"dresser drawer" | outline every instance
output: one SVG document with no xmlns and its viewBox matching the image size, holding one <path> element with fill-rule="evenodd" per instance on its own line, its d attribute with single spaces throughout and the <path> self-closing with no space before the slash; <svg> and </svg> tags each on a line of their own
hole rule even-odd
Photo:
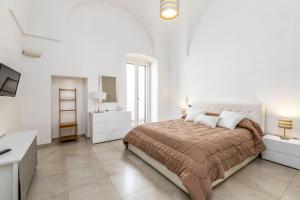
<svg viewBox="0 0 300 200">
<path fill-rule="evenodd" d="M 107 111 L 109 112 L 97 113 L 91 113 L 89 114 L 90 118 L 89 125 L 89 132 L 92 142 L 95 143 L 104 142 L 123 138 L 129 131 L 132 127 L 131 122 L 131 112 L 129 111 Z"/>
<path fill-rule="evenodd" d="M 277 139 L 276 137 L 272 138 L 268 138 L 266 136 L 263 140 L 265 144 L 266 145 L 268 150 L 277 152 L 281 152 L 281 153 L 293 156 L 300 158 L 300 145 L 298 144 L 293 143 L 293 140 L 286 140 Z"/>
<path fill-rule="evenodd" d="M 97 113 L 93 114 L 93 121 L 95 124 L 99 122 L 103 122 L 118 121 L 130 121 L 131 119 L 131 112 L 129 112 L 123 111 L 125 112 L 117 111 L 109 111 L 111 112 Z"/>
<path fill-rule="evenodd" d="M 99 122 L 94 124 L 93 127 L 93 133 L 98 134 L 96 133 L 103 132 L 118 130 L 129 130 L 131 127 L 131 122 L 129 121 L 116 121 L 112 122 Z"/>
<path fill-rule="evenodd" d="M 113 131 L 109 131 L 105 132 L 97 133 L 94 134 L 92 140 L 93 144 L 103 142 L 114 140 L 121 139 L 127 134 L 128 130 L 117 130 Z"/>
<path fill-rule="evenodd" d="M 291 155 L 279 152 L 278 152 L 271 150 L 267 150 L 262 153 L 262 157 L 263 159 L 278 163 L 284 165 L 295 168 L 299 170 L 300 170 L 300 157 L 298 157 Z"/>
</svg>

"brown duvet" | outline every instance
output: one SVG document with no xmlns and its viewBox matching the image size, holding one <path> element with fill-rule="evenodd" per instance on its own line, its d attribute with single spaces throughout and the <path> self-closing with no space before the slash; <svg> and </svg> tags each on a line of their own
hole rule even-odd
<svg viewBox="0 0 300 200">
<path fill-rule="evenodd" d="M 225 171 L 242 162 L 249 157 L 257 155 L 265 149 L 262 139 L 263 134 L 258 124 L 248 119 L 244 119 L 237 128 L 233 130 L 222 128 L 211 128 L 207 126 L 190 122 L 180 119 L 137 126 L 126 135 L 124 139 L 125 144 L 129 143 L 135 146 L 147 154 L 167 167 L 171 171 L 178 175 L 194 200 L 201 200 L 210 199 L 212 192 L 212 184 L 215 180 L 224 178 Z"/>
</svg>

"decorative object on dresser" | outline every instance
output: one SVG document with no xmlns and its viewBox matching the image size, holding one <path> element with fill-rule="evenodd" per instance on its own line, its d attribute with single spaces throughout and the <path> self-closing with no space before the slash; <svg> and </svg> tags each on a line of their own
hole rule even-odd
<svg viewBox="0 0 300 200">
<path fill-rule="evenodd" d="M 132 128 L 131 123 L 131 111 L 107 111 L 109 112 L 95 113 L 91 112 L 89 113 L 90 133 L 90 137 L 93 144 L 107 141 L 120 139 L 124 137 L 128 131 Z"/>
<path fill-rule="evenodd" d="M 281 136 L 281 139 L 285 139 L 285 140 L 289 139 L 286 135 L 286 129 L 291 129 L 293 128 L 293 124 L 292 120 L 286 119 L 279 119 L 278 122 L 278 126 L 279 128 L 283 128 L 284 130 L 283 136 Z"/>
<path fill-rule="evenodd" d="M 96 101 L 97 105 L 97 111 L 95 111 L 99 113 L 102 112 L 104 111 L 100 111 L 100 105 L 102 102 L 102 101 L 106 99 L 107 95 L 105 92 L 96 91 L 91 93 L 93 94 L 91 95 L 92 99 Z"/>
<path fill-rule="evenodd" d="M 37 131 L 29 131 L 25 132 L 13 133 L 6 135 L 0 139 L 0 150 L 7 148 L 12 150 L 4 154 L 0 155 L 0 199 L 7 200 L 19 200 L 17 199 L 25 200 L 27 195 L 28 190 L 36 169 L 37 159 L 37 152 L 36 141 Z"/>
<path fill-rule="evenodd" d="M 267 150 L 262 153 L 262 158 L 271 161 L 291 167 L 295 168 L 300 170 L 300 140 L 295 139 L 285 140 L 281 139 L 279 136 L 271 135 L 268 135 L 264 136 L 263 140 L 267 148 Z"/>
<path fill-rule="evenodd" d="M 59 141 L 62 142 L 78 140 L 78 133 L 77 114 L 77 96 L 76 89 L 61 89 L 60 87 L 59 92 Z M 66 115 L 71 113 L 73 115 L 73 119 L 71 121 L 70 119 L 66 120 L 62 119 L 65 117 L 66 119 Z M 70 134 L 66 135 L 62 132 L 65 130 L 70 130 L 68 129 L 73 129 L 73 134 Z"/>
</svg>

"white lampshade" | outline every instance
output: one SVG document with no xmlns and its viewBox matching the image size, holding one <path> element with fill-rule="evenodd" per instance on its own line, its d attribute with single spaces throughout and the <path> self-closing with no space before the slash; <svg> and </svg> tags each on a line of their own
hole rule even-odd
<svg viewBox="0 0 300 200">
<path fill-rule="evenodd" d="M 91 97 L 92 99 L 100 101 L 101 100 L 105 100 L 107 95 L 105 92 L 95 91 L 96 92 L 92 92 Z"/>
</svg>

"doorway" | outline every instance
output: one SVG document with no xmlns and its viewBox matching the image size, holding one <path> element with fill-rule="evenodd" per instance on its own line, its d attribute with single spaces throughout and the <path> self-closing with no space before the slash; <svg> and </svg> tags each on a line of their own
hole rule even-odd
<svg viewBox="0 0 300 200">
<path fill-rule="evenodd" d="M 150 68 L 150 64 L 127 63 L 127 109 L 132 111 L 132 123 L 135 127 L 135 125 L 144 124 L 150 122 Z"/>
<path fill-rule="evenodd" d="M 67 122 L 74 121 L 74 117 L 77 118 L 78 130 L 78 135 L 87 135 L 88 131 L 88 109 L 87 78 L 76 77 L 60 76 L 52 76 L 52 102 L 51 125 L 52 139 L 55 139 L 59 137 L 59 122 L 60 124 L 59 116 L 60 112 L 59 89 L 65 89 L 69 90 L 72 89 L 76 89 L 76 106 L 75 104 L 76 110 L 76 117 L 73 112 L 64 112 L 61 116 L 61 122 Z M 68 110 L 74 109 L 74 101 L 64 101 L 63 105 L 63 109 Z M 72 99 L 68 97 L 74 94 L 66 92 L 63 94 L 65 99 Z M 70 132 L 68 129 L 66 132 Z"/>
</svg>

